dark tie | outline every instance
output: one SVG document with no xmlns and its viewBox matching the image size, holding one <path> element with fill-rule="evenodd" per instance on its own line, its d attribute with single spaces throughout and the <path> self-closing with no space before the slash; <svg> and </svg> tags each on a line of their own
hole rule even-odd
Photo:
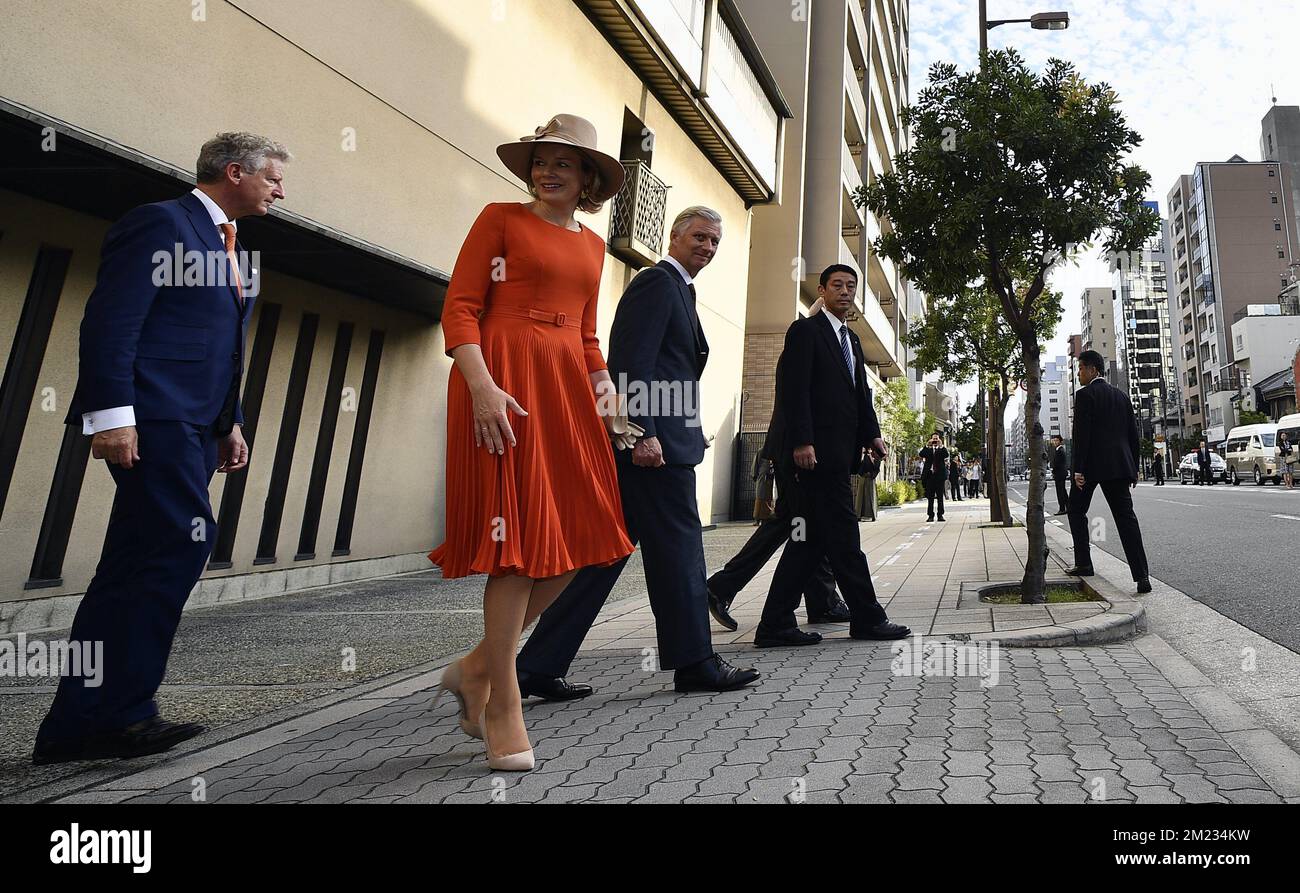
<svg viewBox="0 0 1300 893">
<path fill-rule="evenodd" d="M 855 381 L 854 372 L 854 365 L 848 339 L 847 328 L 847 324 L 842 324 L 839 331 L 840 337 L 840 342 L 845 362 L 850 375 L 851 380 Z"/>
<path fill-rule="evenodd" d="M 696 289 L 693 283 L 688 283 L 688 288 L 691 298 L 692 323 L 696 335 L 697 341 L 702 341 L 702 329 L 699 321 L 698 312 L 696 305 L 697 295 Z"/>
</svg>

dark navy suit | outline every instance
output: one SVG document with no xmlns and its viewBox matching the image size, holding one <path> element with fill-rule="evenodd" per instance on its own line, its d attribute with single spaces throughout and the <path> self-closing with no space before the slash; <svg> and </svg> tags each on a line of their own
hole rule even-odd
<svg viewBox="0 0 1300 893">
<path fill-rule="evenodd" d="M 656 621 L 660 668 L 677 669 L 700 662 L 713 655 L 707 607 L 706 570 L 696 492 L 695 466 L 704 459 L 705 441 L 699 419 L 699 379 L 709 351 L 695 308 L 695 296 L 674 266 L 666 260 L 637 274 L 620 301 L 611 332 L 607 366 L 616 386 L 629 397 L 628 417 L 660 441 L 665 465 L 653 469 L 632 464 L 630 450 L 615 453 L 625 522 L 632 543 L 640 543 L 648 593 Z M 520 670 L 546 677 L 563 677 L 627 562 L 626 557 L 612 566 L 583 568 L 543 616 L 516 660 Z M 650 401 L 646 388 L 653 383 L 660 398 Z M 635 395 L 639 387 L 648 400 L 639 404 Z"/>
<path fill-rule="evenodd" d="M 218 443 L 243 418 L 238 397 L 244 342 L 253 289 L 247 288 L 243 307 L 227 264 L 221 234 L 201 201 L 191 193 L 179 199 L 137 207 L 112 226 L 105 238 L 96 285 L 88 301 L 80 331 L 79 378 L 67 422 L 80 425 L 83 413 L 130 406 L 134 409 L 140 458 L 131 469 L 107 465 L 117 487 L 100 562 L 78 609 L 69 638 L 81 642 L 103 642 L 103 679 L 99 688 L 84 687 L 81 680 L 64 677 L 37 740 L 60 741 L 115 731 L 158 714 L 154 696 L 163 676 L 181 611 L 209 556 L 216 531 L 207 488 L 217 467 Z M 201 281 L 176 279 L 173 257 L 178 250 L 204 260 Z"/>
</svg>

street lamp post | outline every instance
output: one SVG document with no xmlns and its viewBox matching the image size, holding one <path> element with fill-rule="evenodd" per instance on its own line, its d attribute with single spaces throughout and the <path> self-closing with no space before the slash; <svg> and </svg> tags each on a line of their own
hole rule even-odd
<svg viewBox="0 0 1300 893">
<path fill-rule="evenodd" d="M 981 58 L 987 50 L 987 35 L 990 30 L 1001 25 L 1015 23 L 1029 23 L 1035 30 L 1063 30 L 1069 27 L 1069 13 L 1063 11 L 1039 13 L 1035 14 L 1028 18 L 1013 19 L 987 20 L 987 0 L 979 0 L 979 7 L 980 25 L 979 29 Z"/>
</svg>

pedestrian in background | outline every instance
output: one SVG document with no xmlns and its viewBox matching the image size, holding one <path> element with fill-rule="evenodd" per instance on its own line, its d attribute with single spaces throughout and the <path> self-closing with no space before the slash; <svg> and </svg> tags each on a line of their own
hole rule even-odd
<svg viewBox="0 0 1300 893">
<path fill-rule="evenodd" d="M 1063 515 L 1067 513 L 1067 505 L 1068 499 L 1066 483 L 1069 477 L 1067 458 L 1062 436 L 1053 434 L 1051 439 L 1054 447 L 1052 455 L 1052 469 L 1059 509 L 1056 515 Z"/>
<path fill-rule="evenodd" d="M 976 457 L 970 464 L 967 470 L 967 495 L 972 498 L 977 498 L 979 495 L 979 489 L 981 474 L 981 460 Z"/>
<path fill-rule="evenodd" d="M 922 449 L 919 454 L 922 464 L 921 481 L 926 493 L 928 521 L 935 521 L 935 501 L 938 500 L 938 521 L 944 521 L 944 495 L 949 453 L 942 445 L 940 433 L 936 432 L 931 435 L 928 446 Z"/>
<path fill-rule="evenodd" d="M 948 473 L 951 492 L 951 498 L 957 501 L 962 501 L 962 489 L 961 482 L 964 464 L 959 452 L 955 452 L 950 460 Z"/>
<path fill-rule="evenodd" d="M 1289 435 L 1285 432 L 1281 432 L 1278 436 L 1277 443 L 1278 463 L 1283 469 L 1283 476 L 1289 490 L 1294 488 L 1294 466 L 1297 454 L 1297 447 L 1289 441 Z"/>
<path fill-rule="evenodd" d="M 1211 453 L 1207 446 L 1206 441 L 1201 440 L 1198 448 L 1197 457 L 1198 474 L 1197 485 L 1202 485 L 1208 482 L 1212 486 L 1214 482 L 1212 468 L 1212 462 Z"/>
</svg>

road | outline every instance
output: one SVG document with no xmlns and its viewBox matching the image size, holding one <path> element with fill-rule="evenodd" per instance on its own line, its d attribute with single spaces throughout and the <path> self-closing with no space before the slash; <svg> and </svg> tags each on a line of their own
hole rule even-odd
<svg viewBox="0 0 1300 893">
<path fill-rule="evenodd" d="M 1293 491 L 1270 484 L 1259 487 L 1252 484 L 1203 486 L 1179 485 L 1176 480 L 1161 487 L 1143 481 L 1133 493 L 1152 575 L 1271 640 L 1300 654 L 1300 487 Z M 1090 513 L 1107 518 L 1107 529 L 1114 530 L 1112 517 L 1099 489 L 1094 496 Z M 1123 549 L 1116 535 L 1098 546 L 1123 560 Z M 1010 485 L 1015 499 L 1025 501 L 1027 485 L 1021 482 Z M 1047 511 L 1056 510 L 1055 490 L 1048 485 Z M 1065 516 L 1048 518 L 1064 524 Z"/>
</svg>

